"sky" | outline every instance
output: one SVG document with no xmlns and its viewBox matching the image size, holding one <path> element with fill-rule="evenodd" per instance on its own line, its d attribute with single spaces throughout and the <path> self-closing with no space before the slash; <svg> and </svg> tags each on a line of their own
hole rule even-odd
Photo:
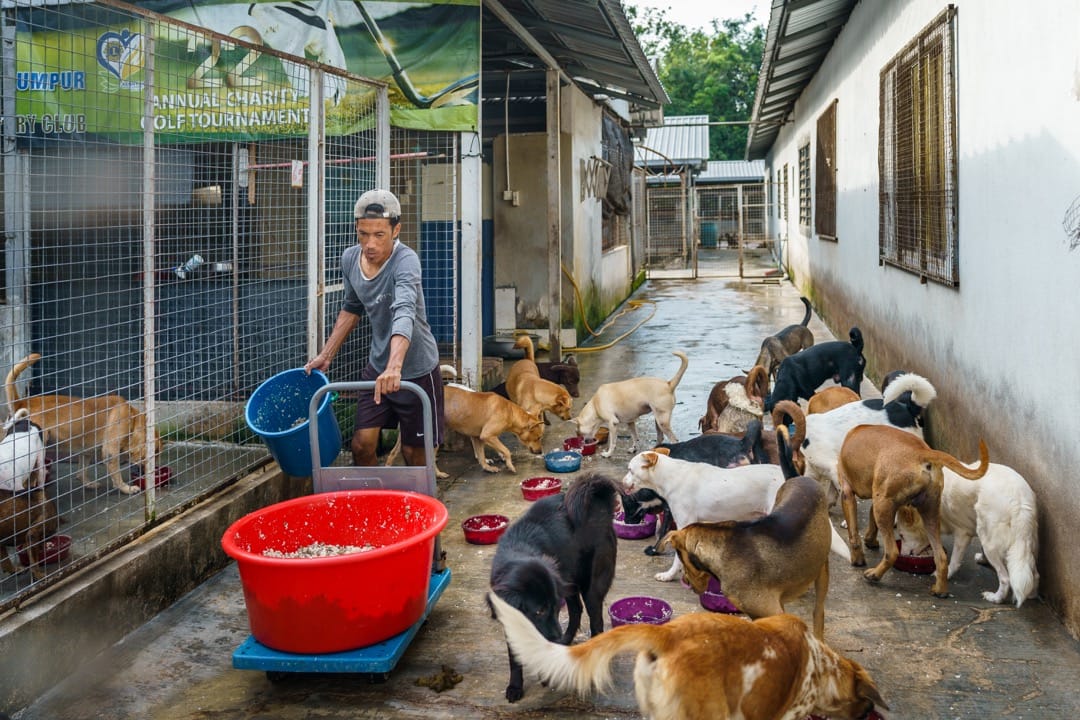
<svg viewBox="0 0 1080 720">
<path fill-rule="evenodd" d="M 667 9 L 667 18 L 691 29 L 699 28 L 710 29 L 712 19 L 742 18 L 747 12 L 752 13 L 757 21 L 762 25 L 767 25 L 771 0 L 623 0 L 623 5 L 633 5 L 642 9 L 646 8 Z"/>
</svg>

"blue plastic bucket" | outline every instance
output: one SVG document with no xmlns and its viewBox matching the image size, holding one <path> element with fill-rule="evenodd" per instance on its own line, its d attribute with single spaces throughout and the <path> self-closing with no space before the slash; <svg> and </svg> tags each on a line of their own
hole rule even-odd
<svg viewBox="0 0 1080 720">
<path fill-rule="evenodd" d="M 700 225 L 700 243 L 702 247 L 711 248 L 717 247 L 718 241 L 718 226 L 716 222 L 712 221 L 702 221 Z"/>
<path fill-rule="evenodd" d="M 315 370 L 308 374 L 301 368 L 280 372 L 262 383 L 247 401 L 245 408 L 246 423 L 264 442 L 272 455 L 286 474 L 299 477 L 311 476 L 313 471 L 309 429 L 309 404 L 316 391 L 330 382 L 322 372 Z M 322 398 L 317 411 L 317 419 L 320 460 L 328 465 L 337 455 L 341 447 L 341 432 L 332 408 L 332 393 L 327 392 Z"/>
</svg>

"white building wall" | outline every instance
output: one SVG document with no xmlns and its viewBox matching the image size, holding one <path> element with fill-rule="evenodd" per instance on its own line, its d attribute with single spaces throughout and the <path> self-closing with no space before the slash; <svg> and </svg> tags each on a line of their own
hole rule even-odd
<svg viewBox="0 0 1080 720">
<path fill-rule="evenodd" d="M 864 330 L 871 376 L 876 379 L 900 366 L 926 374 L 940 390 L 927 427 L 930 443 L 969 459 L 975 456 L 978 437 L 986 437 L 992 460 L 1012 465 L 1026 475 L 1042 502 L 1043 588 L 1075 634 L 1080 626 L 1080 557 L 1071 552 L 1071 531 L 1080 521 L 1080 493 L 1074 480 L 1080 461 L 1080 416 L 1070 405 L 1080 394 L 1080 327 L 1073 310 L 1080 302 L 1080 248 L 1071 249 L 1063 220 L 1072 205 L 1080 202 L 1080 2 L 1036 2 L 1022 7 L 1008 0 L 959 0 L 956 26 L 959 288 L 920 282 L 917 275 L 878 264 L 878 171 L 879 75 L 881 68 L 947 6 L 941 1 L 859 3 L 819 72 L 804 92 L 766 161 L 772 177 L 787 162 L 792 176 L 788 230 L 790 268 L 796 284 L 809 295 L 839 337 L 854 323 Z M 837 242 L 822 240 L 798 225 L 798 147 L 815 133 L 816 118 L 837 98 Z M 811 172 L 817 140 L 811 139 Z M 774 230 L 785 233 L 773 215 Z"/>
</svg>

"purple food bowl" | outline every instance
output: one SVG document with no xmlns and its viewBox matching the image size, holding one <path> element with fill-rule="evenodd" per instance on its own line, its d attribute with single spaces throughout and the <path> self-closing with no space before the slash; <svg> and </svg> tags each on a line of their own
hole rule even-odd
<svg viewBox="0 0 1080 720">
<path fill-rule="evenodd" d="M 657 525 L 657 517 L 653 514 L 645 514 L 641 523 L 628 523 L 624 521 L 624 511 L 618 511 L 614 514 L 613 523 L 614 529 L 617 536 L 624 539 L 643 539 L 652 537 L 655 533 Z"/>
<path fill-rule="evenodd" d="M 699 596 L 699 602 L 703 608 L 712 612 L 716 612 L 734 614 L 741 611 L 731 602 L 722 591 L 720 583 L 715 577 L 710 577 L 706 591 Z"/>
<path fill-rule="evenodd" d="M 631 596 L 613 602 L 609 608 L 609 612 L 612 628 L 628 624 L 663 624 L 671 620 L 673 613 L 672 607 L 662 599 L 645 596 Z"/>
</svg>

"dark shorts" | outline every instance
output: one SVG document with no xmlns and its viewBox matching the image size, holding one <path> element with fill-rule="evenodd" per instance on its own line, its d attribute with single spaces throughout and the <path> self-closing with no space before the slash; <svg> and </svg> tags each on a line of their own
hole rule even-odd
<svg viewBox="0 0 1080 720">
<path fill-rule="evenodd" d="M 412 447 L 423 447 L 425 428 L 421 400 L 413 391 L 403 389 L 394 393 L 382 395 L 380 404 L 375 404 L 373 392 L 360 393 L 357 404 L 355 429 L 376 428 L 395 428 L 400 426 L 400 435 L 403 444 Z M 427 395 L 431 403 L 432 421 L 434 427 L 433 448 L 441 443 L 444 436 L 444 416 L 443 383 L 440 367 L 436 367 L 427 375 L 416 378 L 402 378 L 418 385 Z M 380 372 L 368 364 L 362 373 L 361 380 L 374 381 Z"/>
</svg>

